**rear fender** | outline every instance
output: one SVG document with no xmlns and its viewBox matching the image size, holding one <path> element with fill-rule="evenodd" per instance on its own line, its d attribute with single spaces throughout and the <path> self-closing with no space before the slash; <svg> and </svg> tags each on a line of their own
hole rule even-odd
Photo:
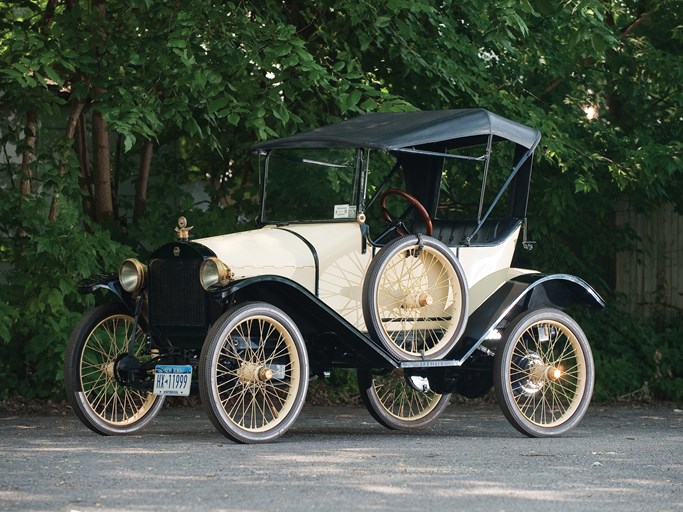
<svg viewBox="0 0 683 512">
<path fill-rule="evenodd" d="M 548 275 L 533 273 L 519 276 L 506 282 L 487 299 L 469 317 L 467 326 L 461 341 L 449 357 L 463 361 L 487 339 L 495 328 L 505 321 L 510 321 L 524 310 L 545 307 L 553 307 L 561 310 L 577 304 L 592 308 L 601 309 L 605 307 L 605 301 L 589 284 L 577 277 L 565 274 Z"/>
</svg>

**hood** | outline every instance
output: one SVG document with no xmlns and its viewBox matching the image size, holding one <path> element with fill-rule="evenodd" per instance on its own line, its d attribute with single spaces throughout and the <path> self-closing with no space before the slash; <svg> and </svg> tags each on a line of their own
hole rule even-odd
<svg viewBox="0 0 683 512">
<path fill-rule="evenodd" d="M 235 280 L 261 275 L 277 275 L 293 279 L 313 289 L 314 285 L 315 262 L 311 251 L 303 240 L 287 229 L 280 229 L 273 226 L 267 226 L 260 229 L 194 240 L 210 249 L 233 271 Z"/>
</svg>

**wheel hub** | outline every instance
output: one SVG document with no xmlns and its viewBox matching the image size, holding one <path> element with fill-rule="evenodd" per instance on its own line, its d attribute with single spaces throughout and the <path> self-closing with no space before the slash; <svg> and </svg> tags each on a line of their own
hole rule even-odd
<svg viewBox="0 0 683 512">
<path fill-rule="evenodd" d="M 426 292 L 420 292 L 407 295 L 403 302 L 402 307 L 406 309 L 418 309 L 426 307 L 432 305 L 434 301 L 433 296 Z"/>
<path fill-rule="evenodd" d="M 530 354 L 524 357 L 524 363 L 526 364 L 527 368 L 528 379 L 521 384 L 521 387 L 526 394 L 534 394 L 541 390 L 545 384 L 547 371 L 546 366 L 541 357 L 537 354 Z"/>
<path fill-rule="evenodd" d="M 113 361 L 108 362 L 110 363 L 105 363 L 101 365 L 101 371 L 109 378 L 113 378 L 115 374 L 115 362 Z"/>
<path fill-rule="evenodd" d="M 249 362 L 244 362 L 237 370 L 237 376 L 240 382 L 244 384 L 250 384 L 262 382 L 265 382 L 271 379 L 274 375 L 273 370 L 265 366 Z"/>
<path fill-rule="evenodd" d="M 558 380 L 562 377 L 563 373 L 562 369 L 551 364 L 546 364 L 538 354 L 533 353 L 524 357 L 522 366 L 527 368 L 528 379 L 521 384 L 523 391 L 528 394 L 534 394 L 541 390 L 547 382 Z"/>
</svg>

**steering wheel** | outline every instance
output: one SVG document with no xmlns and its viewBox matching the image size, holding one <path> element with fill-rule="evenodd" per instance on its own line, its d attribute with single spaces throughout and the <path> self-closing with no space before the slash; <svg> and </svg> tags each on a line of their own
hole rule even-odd
<svg viewBox="0 0 683 512">
<path fill-rule="evenodd" d="M 380 198 L 380 205 L 383 218 L 389 227 L 388 231 L 393 229 L 401 236 L 409 234 L 404 222 L 408 214 L 414 207 L 426 225 L 425 235 L 431 236 L 433 229 L 432 222 L 427 211 L 421 203 L 414 197 L 403 190 L 391 188 L 385 191 Z M 387 198 L 392 195 L 396 195 L 405 199 L 410 205 L 398 219 L 394 220 L 386 207 Z"/>
</svg>

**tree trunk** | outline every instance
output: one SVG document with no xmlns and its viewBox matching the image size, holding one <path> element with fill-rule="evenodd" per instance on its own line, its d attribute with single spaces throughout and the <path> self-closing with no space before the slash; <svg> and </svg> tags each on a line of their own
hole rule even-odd
<svg viewBox="0 0 683 512">
<path fill-rule="evenodd" d="M 153 151 L 153 144 L 151 140 L 147 140 L 143 148 L 140 163 L 140 167 L 136 185 L 135 203 L 134 208 L 133 223 L 137 224 L 145 211 L 148 182 Z"/>
<path fill-rule="evenodd" d="M 82 200 L 83 210 L 88 216 L 94 220 L 93 201 L 93 195 L 92 178 L 90 166 L 87 142 L 87 124 L 86 117 L 82 111 L 79 118 L 75 135 L 75 144 L 81 171 L 81 177 L 79 181 L 79 185 L 83 191 Z"/>
<path fill-rule="evenodd" d="M 74 137 L 74 133 L 80 116 L 85 106 L 85 100 L 78 100 L 73 103 L 71 112 L 69 118 L 65 135 L 65 140 L 72 140 Z M 51 222 L 55 222 L 58 217 L 58 201 L 62 186 L 58 185 L 53 196 L 51 203 L 48 217 Z M 59 174 L 61 178 L 65 175 L 65 157 L 62 157 L 59 164 Z"/>
<path fill-rule="evenodd" d="M 121 134 L 118 134 L 117 139 L 115 153 L 115 158 L 112 175 L 112 188 L 113 218 L 119 219 L 124 223 L 125 219 L 120 219 L 119 213 L 119 190 L 121 175 L 121 171 L 123 151 L 123 138 Z"/>
<path fill-rule="evenodd" d="M 33 162 L 35 151 L 37 123 L 37 113 L 31 111 L 26 113 L 26 119 L 24 145 L 21 167 L 22 171 L 22 178 L 20 188 L 22 196 L 30 196 L 32 192 L 32 173 L 30 165 Z"/>
<path fill-rule="evenodd" d="M 93 108 L 92 117 L 92 144 L 93 160 L 92 173 L 94 190 L 94 206 L 95 220 L 101 224 L 106 224 L 112 221 L 114 217 L 109 142 L 109 135 L 106 122 L 99 110 Z M 105 29 L 100 29 L 97 34 L 96 41 L 93 50 L 99 63 L 105 43 L 108 38 Z M 101 22 L 106 17 L 106 0 L 92 0 L 92 4 L 96 8 L 95 15 Z M 103 93 L 103 89 L 95 87 L 90 90 L 91 96 L 96 103 L 97 97 Z"/>
<path fill-rule="evenodd" d="M 107 129 L 106 122 L 101 113 L 97 110 L 93 110 L 92 123 L 93 151 L 93 172 L 95 211 L 95 218 L 98 223 L 105 224 L 109 222 L 113 219 L 113 208 L 110 163 L 109 148 L 109 135 Z"/>
<path fill-rule="evenodd" d="M 59 0 L 48 0 L 45 8 L 43 20 L 43 29 L 49 30 L 55 15 L 56 8 Z"/>
</svg>

